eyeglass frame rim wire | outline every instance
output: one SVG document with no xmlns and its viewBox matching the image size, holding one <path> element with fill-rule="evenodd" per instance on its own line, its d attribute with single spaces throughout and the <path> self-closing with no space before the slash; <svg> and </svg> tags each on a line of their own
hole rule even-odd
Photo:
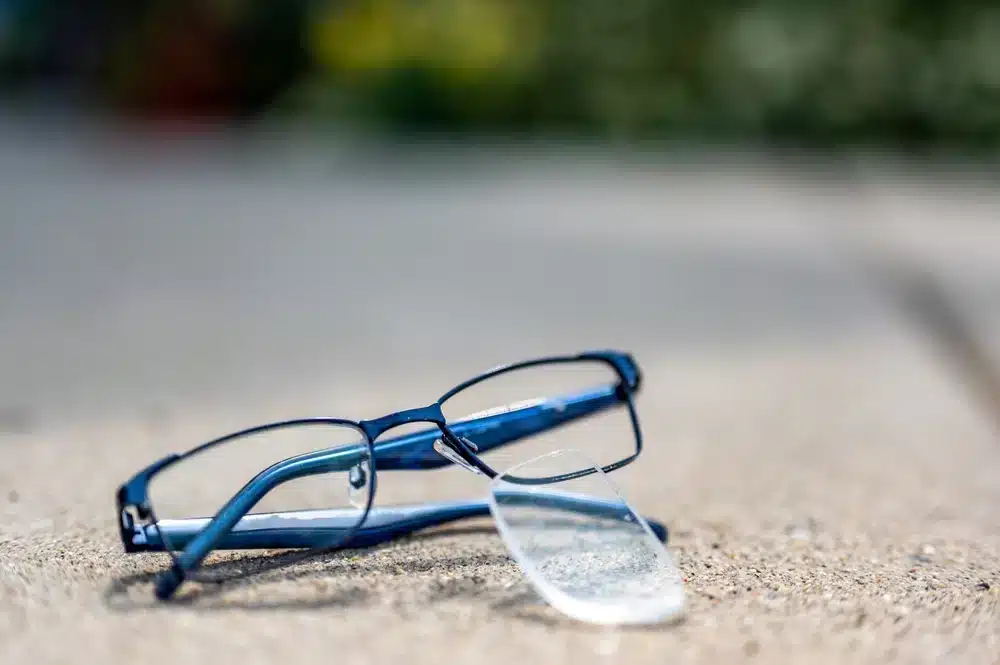
<svg viewBox="0 0 1000 665">
<path fill-rule="evenodd" d="M 636 460 L 642 450 L 642 434 L 633 399 L 642 384 L 642 375 L 633 356 L 623 351 L 604 350 L 542 357 L 495 367 L 452 388 L 429 406 L 395 412 L 375 419 L 357 420 L 324 417 L 302 418 L 268 423 L 218 437 L 180 454 L 168 455 L 141 470 L 119 488 L 117 499 L 120 533 L 126 551 L 142 551 L 135 544 L 136 518 L 155 524 L 159 521 L 148 497 L 148 486 L 152 479 L 166 468 L 215 446 L 244 437 L 279 428 L 323 424 L 352 427 L 362 435 L 369 454 L 371 476 L 369 496 L 358 523 L 339 543 L 347 542 L 363 526 L 371 511 L 377 491 L 377 470 L 421 470 L 439 468 L 453 464 L 427 444 L 440 439 L 472 469 L 492 480 L 500 475 L 476 453 L 512 443 L 532 434 L 590 415 L 612 404 L 602 404 L 551 422 L 536 424 L 533 432 L 503 432 L 516 423 L 518 412 L 505 412 L 480 418 L 447 423 L 441 406 L 457 394 L 481 382 L 506 373 L 541 365 L 594 361 L 604 363 L 613 369 L 619 380 L 610 396 L 627 406 L 635 439 L 635 451 L 628 457 L 599 468 L 607 474 Z M 248 482 L 220 509 L 195 539 L 198 547 L 192 548 L 190 542 L 178 556 L 166 548 L 174 560 L 170 570 L 157 581 L 157 596 L 166 599 L 216 546 L 216 542 L 232 529 L 268 492 L 289 477 L 266 489 L 234 518 L 226 512 L 247 493 L 253 482 Z M 455 426 L 462 427 L 490 420 L 489 432 L 499 439 L 491 445 L 475 444 L 475 449 L 468 445 L 468 439 L 454 432 Z M 398 426 L 423 421 L 438 428 L 440 435 L 431 428 L 423 432 L 375 443 L 379 436 Z M 592 474 L 594 469 L 585 470 L 540 480 L 544 482 L 559 482 Z M 289 462 L 325 451 L 315 451 L 277 462 L 265 471 L 274 472 Z M 228 527 L 218 528 L 220 521 L 233 521 Z M 340 445 L 327 450 L 345 448 Z"/>
</svg>

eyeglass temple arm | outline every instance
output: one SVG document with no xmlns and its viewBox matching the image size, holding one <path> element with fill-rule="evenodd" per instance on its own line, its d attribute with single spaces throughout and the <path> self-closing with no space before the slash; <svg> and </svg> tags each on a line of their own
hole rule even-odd
<svg viewBox="0 0 1000 665">
<path fill-rule="evenodd" d="M 216 544 L 215 548 L 227 550 L 305 548 L 320 547 L 325 543 L 335 542 L 338 532 L 352 529 L 357 519 L 356 512 L 340 509 L 256 514 L 245 517 Z M 464 520 L 491 515 L 486 500 L 419 504 L 371 509 L 363 527 L 338 549 L 363 548 L 373 546 L 426 529 Z M 185 548 L 209 522 L 209 518 L 162 520 L 156 525 L 134 526 L 131 552 L 158 552 L 167 550 L 163 535 L 174 548 Z M 593 516 L 621 517 L 623 510 L 621 504 L 588 497 L 551 496 L 542 498 L 532 494 L 533 505 L 546 504 L 550 507 Z M 667 528 L 659 521 L 646 518 L 655 536 L 662 542 L 668 542 Z"/>
<path fill-rule="evenodd" d="M 173 567 L 157 578 L 157 597 L 168 598 L 183 581 L 187 571 L 194 569 L 265 495 L 279 485 L 297 478 L 325 473 L 348 471 L 363 459 L 364 443 L 313 452 L 287 459 L 272 466 L 259 474 L 243 487 L 189 543 L 175 559 Z M 451 429 L 460 436 L 477 435 L 476 445 L 480 450 L 505 444 L 608 407 L 621 399 L 618 386 L 609 385 L 573 396 L 543 400 L 537 404 L 509 412 L 456 423 Z M 398 468 L 411 469 L 435 468 L 418 463 L 425 456 L 424 445 L 439 457 L 432 444 L 440 435 L 440 430 L 435 426 L 427 431 L 385 442 L 382 449 L 406 451 L 406 465 Z M 375 458 L 376 469 L 385 469 L 377 446 Z M 390 469 L 395 455 L 386 454 Z M 391 446 L 395 440 L 399 448 Z M 452 462 L 445 460 L 443 466 Z"/>
<path fill-rule="evenodd" d="M 161 598 L 168 598 L 183 581 L 187 571 L 194 569 L 266 494 L 279 485 L 297 478 L 326 473 L 347 471 L 356 466 L 366 458 L 367 444 L 360 443 L 298 455 L 275 464 L 260 473 L 235 494 L 189 543 L 175 559 L 172 568 L 159 576 L 156 587 L 156 595 Z"/>
<path fill-rule="evenodd" d="M 618 385 L 608 385 L 570 395 L 543 399 L 535 403 L 502 413 L 450 423 L 448 427 L 455 435 L 471 440 L 480 453 L 545 432 L 567 423 L 609 408 L 624 401 Z M 386 440 L 375 445 L 375 464 L 377 471 L 402 470 L 420 470 L 441 468 L 452 463 L 434 450 L 434 442 L 442 435 L 436 426 L 430 429 Z"/>
</svg>

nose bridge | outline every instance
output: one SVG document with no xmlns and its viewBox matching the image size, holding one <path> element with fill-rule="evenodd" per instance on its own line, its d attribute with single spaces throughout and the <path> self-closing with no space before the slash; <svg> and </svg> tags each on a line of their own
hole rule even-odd
<svg viewBox="0 0 1000 665">
<path fill-rule="evenodd" d="M 444 417 L 440 405 L 436 403 L 429 406 L 405 410 L 390 414 L 376 419 L 358 422 L 359 424 L 372 441 L 385 432 L 401 425 L 417 422 L 425 422 L 437 424 L 444 424 Z"/>
</svg>

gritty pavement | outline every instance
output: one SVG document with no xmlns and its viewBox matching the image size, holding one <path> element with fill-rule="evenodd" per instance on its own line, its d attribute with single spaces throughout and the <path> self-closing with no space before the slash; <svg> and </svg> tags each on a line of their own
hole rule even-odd
<svg viewBox="0 0 1000 665">
<path fill-rule="evenodd" d="M 463 155 L 424 162 L 366 148 L 172 148 L 111 144 L 104 139 L 3 125 L 0 162 L 0 663 L 320 662 L 367 663 L 1000 663 L 1000 436 L 988 405 L 971 392 L 952 362 L 830 240 L 846 227 L 861 231 L 871 246 L 901 254 L 934 273 L 972 322 L 977 336 L 1000 358 L 1000 190 L 994 185 L 865 167 L 834 174 L 771 163 L 617 161 L 585 155 Z M 646 374 L 639 407 L 647 445 L 639 461 L 613 476 L 638 509 L 669 524 L 672 550 L 687 579 L 689 608 L 679 624 L 610 630 L 573 623 L 535 600 L 487 519 L 372 549 L 333 554 L 216 587 L 194 588 L 179 605 L 161 606 L 152 599 L 151 580 L 165 556 L 122 554 L 112 501 L 118 484 L 155 457 L 264 420 L 305 415 L 369 417 L 430 402 L 450 386 L 492 365 L 541 354 L 609 347 L 632 350 Z M 481 480 L 460 469 L 380 476 L 380 503 L 483 496 Z M 209 565 L 251 568 L 275 554 L 214 554 Z"/>
</svg>

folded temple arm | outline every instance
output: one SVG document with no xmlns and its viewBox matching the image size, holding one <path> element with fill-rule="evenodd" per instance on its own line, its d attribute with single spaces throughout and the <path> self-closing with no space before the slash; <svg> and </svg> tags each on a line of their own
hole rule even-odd
<svg viewBox="0 0 1000 665">
<path fill-rule="evenodd" d="M 296 456 L 278 463 L 262 472 L 243 487 L 190 542 L 177 561 L 183 569 L 193 568 L 217 545 L 265 495 L 279 485 L 301 477 L 348 470 L 361 462 L 367 454 L 365 445 L 360 443 Z M 505 412 L 472 418 L 448 425 L 456 435 L 471 438 L 479 451 L 513 442 L 609 407 L 620 400 L 617 386 L 609 385 L 572 395 L 546 399 Z M 433 449 L 433 442 L 442 435 L 439 428 L 435 427 L 375 445 L 375 468 L 379 471 L 430 468 L 452 464 Z"/>
<path fill-rule="evenodd" d="M 333 509 L 251 514 L 245 517 L 217 543 L 216 549 L 274 549 L 319 547 L 339 540 L 338 535 L 353 529 L 357 520 L 357 510 Z M 339 546 L 343 549 L 368 547 L 392 540 L 421 530 L 490 514 L 488 503 L 483 500 L 446 502 L 376 508 L 370 511 L 362 528 L 358 529 L 349 540 Z M 183 549 L 210 522 L 208 517 L 191 519 L 161 520 L 158 524 L 133 527 L 131 552 L 166 551 L 165 539 L 173 549 Z M 532 500 L 537 505 L 543 501 L 551 507 L 578 514 L 615 517 L 622 511 L 621 504 L 590 498 L 555 495 L 542 498 L 535 496 Z M 667 528 L 658 521 L 646 518 L 652 530 L 661 543 L 667 541 Z"/>
<path fill-rule="evenodd" d="M 365 443 L 305 454 L 279 462 L 259 474 L 225 505 L 214 518 L 191 532 L 169 575 L 163 576 L 156 592 L 162 597 L 169 596 L 181 582 L 185 573 L 197 566 L 211 550 L 222 547 L 226 541 L 245 542 L 254 538 L 233 532 L 252 508 L 272 489 L 292 479 L 331 472 L 346 471 L 363 462 L 367 454 Z M 495 414 L 479 414 L 447 425 L 455 435 L 470 440 L 479 452 L 520 440 L 627 401 L 618 384 L 609 384 L 571 395 L 543 399 Z M 375 467 L 377 471 L 430 469 L 452 464 L 434 449 L 434 443 L 442 434 L 436 425 L 423 431 L 377 443 L 374 447 Z M 413 527 L 367 526 L 355 536 L 374 538 L 377 543 L 420 528 L 452 520 L 424 516 L 430 522 Z M 337 542 L 337 531 L 327 533 L 315 532 L 316 538 L 325 537 L 325 543 Z M 165 533 L 174 548 L 171 534 Z M 293 538 L 287 534 L 283 538 Z"/>
</svg>

